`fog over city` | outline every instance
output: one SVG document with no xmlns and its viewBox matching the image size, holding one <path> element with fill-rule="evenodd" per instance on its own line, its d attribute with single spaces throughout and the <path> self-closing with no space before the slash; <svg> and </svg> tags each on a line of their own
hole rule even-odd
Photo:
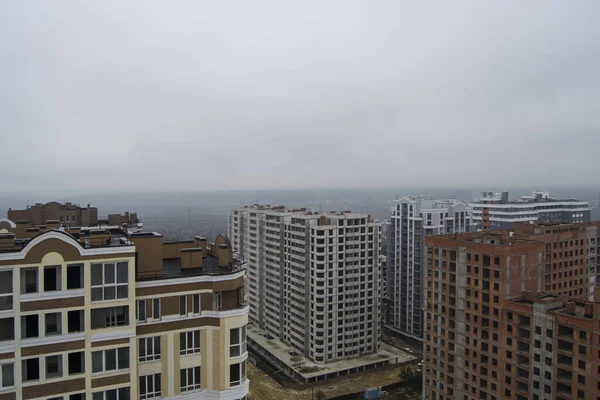
<svg viewBox="0 0 600 400">
<path fill-rule="evenodd" d="M 267 1 L 239 2 L 66 1 L 0 2 L 0 127 L 3 150 L 0 177 L 5 193 L 49 196 L 107 192 L 330 188 L 398 188 L 404 185 L 485 187 L 569 185 L 588 186 L 596 183 L 600 137 L 599 23 L 600 2 L 590 1 L 421 2 L 415 3 L 392 1 L 283 2 Z"/>
</svg>

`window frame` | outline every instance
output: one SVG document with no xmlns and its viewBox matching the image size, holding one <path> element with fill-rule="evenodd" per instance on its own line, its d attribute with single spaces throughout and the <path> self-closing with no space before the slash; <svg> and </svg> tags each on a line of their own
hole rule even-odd
<svg viewBox="0 0 600 400">
<path fill-rule="evenodd" d="M 129 370 L 131 366 L 130 359 L 130 349 L 127 345 L 126 347 L 122 347 L 100 350 L 92 352 L 92 375 L 105 373 L 117 371 L 124 371 Z M 113 351 L 115 352 L 115 369 L 107 369 L 107 353 Z M 96 354 L 101 353 L 102 370 L 95 370 L 95 364 L 94 359 Z M 123 359 L 126 360 L 126 367 L 121 368 L 119 367 L 121 359 L 120 352 L 119 350 L 126 351 L 128 355 Z"/>
<path fill-rule="evenodd" d="M 193 354 L 197 354 L 201 353 L 201 342 L 202 334 L 200 329 L 190 331 L 180 332 L 180 355 L 183 356 Z M 197 335 L 197 344 L 196 341 L 196 333 Z M 185 344 L 185 348 L 181 347 Z M 191 345 L 189 344 L 191 340 Z"/>
<path fill-rule="evenodd" d="M 54 355 L 49 355 L 44 357 L 45 379 L 52 379 L 61 378 L 64 376 L 63 365 L 63 358 L 62 354 L 52 354 Z M 53 373 L 49 373 L 48 370 L 48 363 L 50 359 L 55 358 L 56 358 L 57 362 L 56 364 L 58 369 L 58 371 Z"/>
<path fill-rule="evenodd" d="M 4 389 L 13 388 L 15 387 L 15 371 L 14 366 L 15 362 L 11 362 L 5 363 L 0 364 L 0 389 Z M 8 367 L 9 365 L 12 369 L 12 385 L 5 385 L 4 382 L 4 367 Z"/>
<path fill-rule="evenodd" d="M 230 387 L 236 386 L 240 386 L 242 384 L 247 380 L 247 366 L 246 364 L 247 360 L 246 360 L 241 361 L 243 362 L 230 364 Z M 237 366 L 239 373 L 240 379 L 235 381 L 232 380 L 231 371 L 232 369 L 236 367 Z"/>
<path fill-rule="evenodd" d="M 161 336 L 152 336 L 138 339 L 138 362 L 145 362 L 159 360 L 161 359 Z M 144 348 L 144 354 L 142 357 L 140 349 Z"/>
<path fill-rule="evenodd" d="M 110 391 L 116 391 L 114 399 L 118 400 L 131 400 L 131 394 L 129 385 L 124 387 L 122 387 L 113 389 L 103 390 L 95 392 L 92 393 L 92 400 L 107 400 L 106 392 Z M 124 399 L 122 397 L 126 392 L 127 394 Z M 99 394 L 102 397 L 98 397 Z"/>
<path fill-rule="evenodd" d="M 6 273 L 10 274 L 10 282 L 11 292 L 0 292 L 0 307 L 0 312 L 8 311 L 12 311 L 14 308 L 13 298 L 14 294 L 14 286 L 13 282 L 14 282 L 13 278 L 14 270 L 8 270 L 0 271 L 0 274 Z M 5 308 L 4 305 L 10 306 L 9 308 Z M 8 301 L 4 302 L 4 299 L 8 299 Z M 6 279 L 4 280 L 8 282 L 9 280 Z"/>
<path fill-rule="evenodd" d="M 222 309 L 222 292 L 216 292 L 214 293 L 213 306 L 213 310 L 216 311 L 221 311 Z"/>
<path fill-rule="evenodd" d="M 180 369 L 180 392 L 188 392 L 202 389 L 201 388 L 201 366 L 195 366 L 195 367 Z M 191 383 L 187 380 L 190 376 L 193 378 Z M 185 386 L 183 381 L 185 378 Z M 199 380 L 196 383 L 196 378 Z M 196 375 L 196 370 L 198 371 Z"/>
<path fill-rule="evenodd" d="M 50 313 L 45 313 L 44 316 L 44 328 L 45 336 L 49 336 L 62 335 L 62 313 L 60 312 L 52 312 Z M 56 324 L 57 328 L 57 332 L 48 332 L 48 317 L 52 315 L 57 315 L 57 322 Z"/>
<path fill-rule="evenodd" d="M 156 298 L 152 299 L 152 304 L 151 308 L 152 318 L 153 321 L 157 321 L 161 319 L 161 299 L 159 298 Z"/>
<path fill-rule="evenodd" d="M 231 328 L 230 331 L 229 348 L 230 352 L 229 357 L 239 357 L 243 355 L 247 352 L 247 332 L 246 325 L 236 328 Z M 235 331 L 239 332 L 238 339 L 238 343 L 233 342 L 234 335 L 233 334 L 234 330 Z M 234 349 L 238 349 L 236 355 Z"/>
<path fill-rule="evenodd" d="M 138 380 L 139 386 L 139 399 L 141 400 L 158 397 L 161 397 L 161 373 L 157 373 L 148 375 L 140 376 Z M 152 386 L 152 391 L 150 392 L 147 390 Z"/>
<path fill-rule="evenodd" d="M 137 300 L 137 307 L 136 320 L 139 322 L 146 322 L 147 320 L 147 308 L 146 299 L 140 299 L 142 300 Z M 140 318 L 140 313 L 141 315 L 142 309 L 143 311 L 144 319 Z"/>
<path fill-rule="evenodd" d="M 95 303 L 113 301 L 121 301 L 129 299 L 129 263 L 126 261 L 114 261 L 116 262 L 96 263 L 92 263 L 90 267 L 91 283 L 91 302 Z M 119 266 L 124 264 L 127 271 L 125 282 L 120 281 Z M 94 283 L 95 275 L 94 268 L 100 266 L 101 268 L 100 283 Z M 106 271 L 111 269 L 112 264 L 113 276 L 114 282 L 107 282 L 107 276 Z M 107 296 L 107 289 L 110 294 L 110 289 L 114 290 L 114 297 Z M 125 293 L 124 298 L 119 291 L 120 288 L 125 288 Z M 99 290 L 101 294 L 99 299 L 95 297 Z"/>
</svg>

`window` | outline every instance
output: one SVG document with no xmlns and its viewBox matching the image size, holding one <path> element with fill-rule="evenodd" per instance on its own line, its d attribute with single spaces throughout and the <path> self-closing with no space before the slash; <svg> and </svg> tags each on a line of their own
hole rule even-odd
<svg viewBox="0 0 600 400">
<path fill-rule="evenodd" d="M 246 378 L 246 361 L 235 364 L 230 364 L 230 386 L 236 386 L 241 384 Z"/>
<path fill-rule="evenodd" d="M 84 310 L 73 310 L 67 312 L 67 319 L 68 331 L 69 333 L 80 332 L 84 331 Z"/>
<path fill-rule="evenodd" d="M 192 296 L 192 310 L 193 314 L 200 314 L 200 296 L 199 294 L 195 294 L 193 295 Z"/>
<path fill-rule="evenodd" d="M 22 360 L 22 381 L 28 381 L 39 380 L 40 377 L 39 358 L 30 358 L 32 359 Z"/>
<path fill-rule="evenodd" d="M 112 307 L 96 309 L 91 309 L 91 325 L 92 329 L 97 329 L 116 326 L 127 325 L 129 324 L 129 306 L 120 306 L 118 307 Z"/>
<path fill-rule="evenodd" d="M 200 389 L 201 385 L 200 384 L 200 367 L 192 367 L 194 368 L 180 369 L 180 376 L 181 390 L 182 392 Z"/>
<path fill-rule="evenodd" d="M 83 278 L 84 278 L 83 265 L 79 264 L 74 265 L 67 265 L 67 290 L 75 289 L 79 289 L 83 288 L 84 281 Z"/>
<path fill-rule="evenodd" d="M 142 322 L 146 322 L 146 300 L 138 300 L 137 303 L 137 321 Z"/>
<path fill-rule="evenodd" d="M 129 369 L 129 347 L 121 347 L 123 348 L 105 350 L 92 352 L 92 373 L 102 372 L 125 369 Z"/>
<path fill-rule="evenodd" d="M 142 376 L 139 379 L 139 387 L 140 399 L 145 399 L 157 397 L 161 397 L 161 374 L 157 372 L 157 374 Z"/>
<path fill-rule="evenodd" d="M 120 263 L 91 264 L 92 301 L 100 301 L 120 299 L 126 299 L 128 296 L 128 266 L 127 262 L 118 262 Z"/>
<path fill-rule="evenodd" d="M 48 266 L 44 268 L 44 291 L 56 291 L 61 290 L 61 266 Z"/>
<path fill-rule="evenodd" d="M 180 296 L 179 303 L 179 314 L 182 316 L 186 316 L 187 314 L 187 303 L 186 296 L 184 295 L 182 296 Z"/>
<path fill-rule="evenodd" d="M 160 336 L 139 339 L 139 362 L 145 361 L 158 360 L 161 356 L 161 349 Z"/>
<path fill-rule="evenodd" d="M 93 393 L 93 397 L 92 400 L 130 400 L 130 387 L 124 387 L 122 388 L 109 390 L 101 392 L 97 392 Z"/>
<path fill-rule="evenodd" d="M 0 311 L 8 310 L 12 310 L 13 306 L 13 284 L 12 271 L 0 271 Z"/>
<path fill-rule="evenodd" d="M 155 320 L 160 320 L 161 316 L 160 299 L 161 298 L 157 298 L 152 300 L 152 318 Z"/>
<path fill-rule="evenodd" d="M 36 314 L 33 315 L 21 316 L 21 338 L 33 338 L 39 336 L 39 316 Z"/>
<path fill-rule="evenodd" d="M 7 363 L 9 364 L 5 364 L 1 365 L 0 384 L 0 388 L 4 388 L 13 387 L 14 385 L 14 364 L 12 363 Z"/>
<path fill-rule="evenodd" d="M 84 354 L 86 354 L 83 351 L 79 352 L 68 353 L 68 374 L 70 375 L 77 374 L 85 372 L 85 361 Z"/>
<path fill-rule="evenodd" d="M 14 318 L 12 317 L 10 318 L 1 318 L 0 321 L 0 341 L 5 341 L 14 340 Z"/>
<path fill-rule="evenodd" d="M 230 357 L 234 357 L 239 356 L 246 353 L 246 326 L 239 328 L 235 328 L 230 330 Z"/>
<path fill-rule="evenodd" d="M 56 335 L 62 333 L 61 324 L 61 313 L 49 313 L 45 315 L 45 329 L 46 335 Z"/>
<path fill-rule="evenodd" d="M 21 270 L 21 294 L 34 293 L 38 292 L 38 268 L 25 268 Z"/>
<path fill-rule="evenodd" d="M 182 332 L 180 334 L 180 354 L 183 355 L 196 353 L 200 353 L 200 330 L 194 330 L 196 331 Z"/>
<path fill-rule="evenodd" d="M 46 364 L 46 379 L 60 377 L 63 375 L 62 370 L 62 355 L 54 355 L 52 356 L 47 356 L 45 360 Z"/>
<path fill-rule="evenodd" d="M 69 396 L 69 400 L 85 400 L 85 393 L 77 393 Z"/>
<path fill-rule="evenodd" d="M 216 292 L 214 295 L 213 310 L 218 311 L 220 311 L 222 308 L 222 292 Z"/>
</svg>

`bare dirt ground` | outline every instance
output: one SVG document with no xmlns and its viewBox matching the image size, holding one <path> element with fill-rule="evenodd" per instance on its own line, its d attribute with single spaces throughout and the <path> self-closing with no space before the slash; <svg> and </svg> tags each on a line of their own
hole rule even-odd
<svg viewBox="0 0 600 400">
<path fill-rule="evenodd" d="M 320 390 L 324 392 L 327 398 L 332 398 L 338 396 L 360 392 L 369 387 L 377 387 L 389 385 L 400 380 L 399 375 L 402 366 L 393 366 L 385 369 L 381 369 L 358 375 L 354 375 L 340 380 L 314 387 L 314 391 Z M 247 375 L 250 380 L 250 394 L 252 400 L 308 400 L 312 399 L 313 389 L 310 388 L 301 390 L 289 389 L 284 388 L 277 382 L 267 374 L 249 362 Z"/>
</svg>

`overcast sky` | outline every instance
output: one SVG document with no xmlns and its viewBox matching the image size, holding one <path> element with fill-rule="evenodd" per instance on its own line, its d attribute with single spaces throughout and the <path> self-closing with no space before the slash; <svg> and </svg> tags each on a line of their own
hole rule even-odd
<svg viewBox="0 0 600 400">
<path fill-rule="evenodd" d="M 529 185 L 537 187 L 553 184 L 597 185 L 600 168 L 600 1 L 304 1 L 53 1 L 0 1 L 0 181 L 3 192 L 78 193 L 110 191 L 346 187 L 400 187 L 404 185 Z"/>
</svg>

